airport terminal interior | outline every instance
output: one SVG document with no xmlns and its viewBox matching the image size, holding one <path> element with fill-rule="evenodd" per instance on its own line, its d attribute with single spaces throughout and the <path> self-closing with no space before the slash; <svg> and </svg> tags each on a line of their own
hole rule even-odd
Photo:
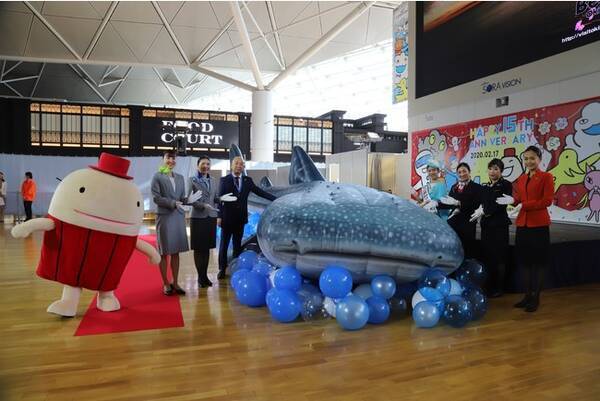
<svg viewBox="0 0 600 401">
<path fill-rule="evenodd" d="M 0 1 L 0 401 L 357 400 L 600 400 L 600 27 L 600 3 L 591 1 Z"/>
</svg>

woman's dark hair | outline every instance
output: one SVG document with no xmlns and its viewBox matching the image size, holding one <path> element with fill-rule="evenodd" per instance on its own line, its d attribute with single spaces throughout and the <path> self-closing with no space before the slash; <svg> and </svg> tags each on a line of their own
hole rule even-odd
<svg viewBox="0 0 600 401">
<path fill-rule="evenodd" d="M 25 176 L 31 179 L 33 179 L 33 177 L 32 173 L 28 171 L 28 172 L 25 173 Z"/>
<path fill-rule="evenodd" d="M 199 157 L 197 161 L 197 165 L 199 165 L 202 160 L 208 160 L 210 163 L 211 159 L 207 155 L 203 155 Z"/>
<path fill-rule="evenodd" d="M 470 173 L 471 171 L 470 167 L 467 163 L 463 162 L 460 162 L 462 163 L 459 163 L 457 167 L 457 172 L 461 167 L 465 167 Z"/>
<path fill-rule="evenodd" d="M 177 156 L 177 152 L 174 150 L 168 150 L 163 152 L 163 157 L 167 156 L 170 157 L 175 157 Z"/>
<path fill-rule="evenodd" d="M 501 159 L 493 158 L 488 164 L 488 169 L 494 166 L 498 167 L 498 169 L 502 172 L 504 169 L 504 164 Z"/>
<path fill-rule="evenodd" d="M 542 154 L 541 150 L 537 147 L 533 145 L 527 147 L 524 153 L 529 152 L 529 151 L 535 153 L 540 159 L 542 158 Z"/>
</svg>

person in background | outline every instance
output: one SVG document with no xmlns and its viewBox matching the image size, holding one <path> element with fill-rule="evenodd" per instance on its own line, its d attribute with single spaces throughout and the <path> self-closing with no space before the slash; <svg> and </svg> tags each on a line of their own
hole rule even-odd
<svg viewBox="0 0 600 401">
<path fill-rule="evenodd" d="M 197 174 L 189 178 L 189 187 L 188 200 L 193 193 L 201 192 L 201 197 L 190 205 L 193 207 L 191 215 L 190 227 L 191 235 L 190 243 L 194 253 L 194 259 L 195 265 L 198 275 L 198 284 L 200 288 L 211 287 L 212 283 L 209 279 L 207 273 L 209 262 L 210 250 L 216 248 L 216 219 L 218 211 L 218 185 L 216 179 L 210 176 L 211 161 L 208 156 L 202 156 L 198 159 L 197 166 Z"/>
<path fill-rule="evenodd" d="M 509 226 L 511 222 L 507 214 L 506 205 L 501 205 L 496 202 L 498 198 L 512 194 L 512 184 L 501 176 L 505 165 L 500 159 L 494 158 L 488 164 L 488 171 L 489 183 L 482 186 L 482 204 L 471 216 L 471 222 L 480 221 L 482 250 L 483 250 L 482 259 L 488 270 L 488 297 L 498 297 L 503 294 L 506 262 L 506 256 L 508 252 L 509 240 Z"/>
<path fill-rule="evenodd" d="M 423 187 L 421 195 L 418 199 L 418 204 L 426 210 L 439 216 L 444 219 L 448 219 L 448 210 L 438 209 L 439 202 L 443 197 L 447 195 L 446 183 L 440 174 L 440 166 L 438 162 L 434 160 L 431 160 L 427 163 L 428 183 Z"/>
<path fill-rule="evenodd" d="M 25 173 L 25 179 L 21 186 L 21 192 L 23 200 L 26 217 L 25 221 L 32 220 L 32 204 L 35 199 L 36 195 L 36 184 L 33 178 L 33 174 L 29 171 Z"/>
<path fill-rule="evenodd" d="M 448 219 L 448 223 L 455 231 L 461 240 L 466 258 L 472 258 L 476 257 L 475 241 L 476 235 L 476 221 L 471 221 L 471 217 L 475 211 L 481 204 L 481 186 L 471 180 L 470 173 L 470 168 L 468 164 L 463 162 L 458 164 L 457 169 L 458 182 L 453 185 L 448 195 L 440 199 L 438 208 L 443 209 L 453 209 Z"/>
<path fill-rule="evenodd" d="M 4 173 L 0 171 L 0 224 L 4 223 L 4 212 L 6 205 L 7 188 L 7 184 L 5 180 Z"/>
<path fill-rule="evenodd" d="M 184 176 L 173 172 L 176 162 L 176 151 L 166 151 L 163 156 L 162 163 L 157 173 L 153 176 L 151 184 L 151 191 L 154 203 L 157 205 L 156 226 L 158 251 L 161 256 L 160 269 L 163 282 L 163 294 L 168 295 L 177 294 L 184 295 L 185 291 L 178 285 L 179 261 L 179 253 L 189 251 L 185 218 L 185 211 L 182 207 L 186 200 Z M 168 259 L 169 259 L 173 278 L 173 282 L 169 283 L 167 272 Z"/>
<path fill-rule="evenodd" d="M 529 146 L 523 154 L 523 159 L 526 170 L 515 182 L 513 186 L 513 196 L 506 195 L 497 199 L 497 203 L 503 205 L 515 204 L 518 214 L 516 220 L 516 234 L 515 243 L 518 263 L 525 268 L 527 273 L 526 282 L 526 292 L 524 298 L 514 306 L 518 308 L 524 308 L 528 312 L 535 312 L 538 308 L 543 279 L 543 274 L 549 263 L 550 237 L 549 227 L 551 223 L 548 208 L 553 203 L 554 187 L 554 179 L 551 173 L 544 172 L 539 169 L 542 153 L 536 146 Z"/>
<path fill-rule="evenodd" d="M 217 223 L 221 228 L 221 239 L 219 249 L 219 270 L 218 279 L 223 279 L 227 277 L 226 273 L 227 263 L 227 251 L 231 239 L 233 236 L 233 256 L 236 257 L 241 253 L 241 243 L 244 227 L 248 220 L 247 202 L 250 191 L 261 197 L 272 201 L 277 198 L 255 185 L 251 177 L 242 175 L 245 165 L 243 159 L 238 156 L 231 161 L 231 174 L 221 178 L 219 193 L 221 204 L 218 216 Z"/>
</svg>

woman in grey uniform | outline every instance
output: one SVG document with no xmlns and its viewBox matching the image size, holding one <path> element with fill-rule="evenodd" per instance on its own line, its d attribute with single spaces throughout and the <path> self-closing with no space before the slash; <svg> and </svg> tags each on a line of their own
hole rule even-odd
<svg viewBox="0 0 600 401">
<path fill-rule="evenodd" d="M 211 164 L 211 159 L 207 156 L 202 156 L 198 159 L 197 166 L 197 173 L 193 176 L 189 178 L 189 190 L 188 199 L 192 193 L 197 193 L 201 190 L 201 197 L 191 204 L 193 206 L 190 225 L 191 233 L 191 247 L 194 252 L 194 260 L 196 269 L 198 273 L 198 284 L 200 288 L 211 287 L 212 283 L 207 276 L 207 271 L 209 263 L 210 250 L 216 248 L 216 219 L 218 211 L 219 198 L 218 193 L 219 188 L 218 181 L 209 175 Z"/>
<path fill-rule="evenodd" d="M 172 151 L 166 151 L 163 156 L 162 164 L 153 177 L 151 185 L 151 190 L 154 202 L 157 206 L 156 229 L 158 250 L 161 256 L 160 269 L 164 286 L 163 291 L 165 295 L 179 294 L 184 296 L 185 292 L 178 284 L 179 262 L 179 253 L 189 251 L 186 229 L 185 212 L 182 206 L 186 201 L 184 177 L 172 171 L 176 164 L 176 153 Z M 169 282 L 167 274 L 167 260 L 169 256 L 173 279 L 173 283 Z"/>
</svg>

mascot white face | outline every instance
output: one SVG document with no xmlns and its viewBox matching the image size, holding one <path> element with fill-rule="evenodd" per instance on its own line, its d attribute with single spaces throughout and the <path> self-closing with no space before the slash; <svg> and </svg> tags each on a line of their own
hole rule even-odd
<svg viewBox="0 0 600 401">
<path fill-rule="evenodd" d="M 49 207 L 49 214 L 62 221 L 78 226 L 99 231 L 128 236 L 137 236 L 143 220 L 143 201 L 141 193 L 132 181 L 110 175 L 90 168 L 75 171 L 64 178 L 55 191 Z"/>
</svg>

